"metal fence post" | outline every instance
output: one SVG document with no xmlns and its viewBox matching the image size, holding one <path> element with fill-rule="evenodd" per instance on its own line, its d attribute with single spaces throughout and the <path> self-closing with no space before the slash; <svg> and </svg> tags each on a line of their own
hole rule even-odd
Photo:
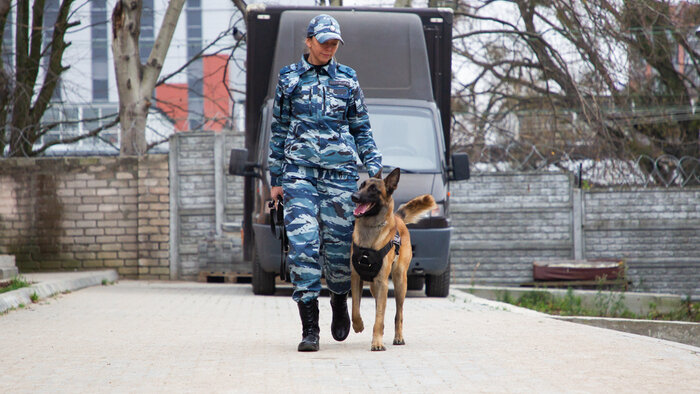
<svg viewBox="0 0 700 394">
<path fill-rule="evenodd" d="M 224 220 L 224 207 L 225 203 L 224 184 L 224 174 L 223 170 L 224 164 L 223 154 L 224 148 L 224 137 L 223 133 L 216 133 L 215 135 L 214 148 L 214 170 L 215 196 L 215 230 L 217 237 L 222 236 L 222 228 Z"/>
<path fill-rule="evenodd" d="M 573 195 L 572 207 L 573 213 L 573 219 L 572 223 L 573 229 L 574 260 L 580 260 L 584 259 L 583 215 L 583 190 L 579 188 L 573 188 Z"/>
<path fill-rule="evenodd" d="M 179 279 L 180 273 L 180 257 L 179 253 L 180 241 L 180 227 L 179 204 L 180 204 L 179 193 L 178 159 L 179 153 L 179 137 L 176 133 L 169 141 L 169 177 L 170 197 L 169 201 L 170 205 L 170 234 L 169 238 L 170 260 L 170 279 L 175 280 Z"/>
</svg>

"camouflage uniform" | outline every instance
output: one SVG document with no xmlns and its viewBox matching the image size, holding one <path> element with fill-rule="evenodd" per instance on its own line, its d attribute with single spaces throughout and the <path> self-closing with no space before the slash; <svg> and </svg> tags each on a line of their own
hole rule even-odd
<svg viewBox="0 0 700 394">
<path fill-rule="evenodd" d="M 353 224 L 351 194 L 355 191 L 358 176 L 356 163 L 358 159 L 365 164 L 371 176 L 381 170 L 381 158 L 373 139 L 363 95 L 354 70 L 333 60 L 324 66 L 312 66 L 303 56 L 301 61 L 283 68 L 280 72 L 274 103 L 269 163 L 272 186 L 283 186 L 285 203 L 285 223 L 290 245 L 289 260 L 294 288 L 293 300 L 306 302 L 317 298 L 321 288 L 321 261 L 325 261 L 324 272 L 330 291 L 339 294 L 347 293 L 350 288 L 349 254 Z"/>
</svg>

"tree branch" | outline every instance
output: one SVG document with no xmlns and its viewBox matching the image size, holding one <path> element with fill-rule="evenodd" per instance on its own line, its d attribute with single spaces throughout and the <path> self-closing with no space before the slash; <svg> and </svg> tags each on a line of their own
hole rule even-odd
<svg viewBox="0 0 700 394">
<path fill-rule="evenodd" d="M 64 0 L 60 5 L 53 31 L 52 39 L 49 45 L 51 49 L 50 51 L 48 67 L 44 76 L 44 80 L 36 99 L 35 103 L 30 112 L 33 123 L 39 123 L 45 112 L 53 95 L 58 82 L 62 73 L 69 68 L 63 67 L 61 63 L 64 51 L 70 44 L 63 41 L 68 28 L 78 25 L 80 22 L 69 23 L 68 18 L 73 0 Z"/>
<path fill-rule="evenodd" d="M 146 64 L 143 70 L 142 85 L 141 83 L 140 93 L 142 97 L 150 97 L 151 93 L 155 87 L 157 80 L 162 68 L 165 57 L 166 56 L 185 0 L 171 0 L 168 5 L 162 24 Z"/>
</svg>

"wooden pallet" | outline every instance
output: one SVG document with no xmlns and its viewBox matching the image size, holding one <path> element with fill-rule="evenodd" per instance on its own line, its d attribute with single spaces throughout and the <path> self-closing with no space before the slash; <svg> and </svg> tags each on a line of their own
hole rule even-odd
<svg viewBox="0 0 700 394">
<path fill-rule="evenodd" d="M 200 271 L 198 278 L 198 282 L 217 283 L 251 283 L 252 277 L 251 273 L 233 272 L 209 271 Z"/>
</svg>

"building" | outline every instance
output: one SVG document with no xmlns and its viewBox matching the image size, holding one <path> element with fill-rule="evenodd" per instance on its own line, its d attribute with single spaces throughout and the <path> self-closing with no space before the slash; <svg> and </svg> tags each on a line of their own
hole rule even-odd
<svg viewBox="0 0 700 394">
<path fill-rule="evenodd" d="M 235 25 L 243 30 L 244 22 L 241 15 L 230 0 L 186 0 L 160 76 L 168 79 L 154 90 L 155 105 L 151 107 L 147 128 L 148 144 L 165 143 L 158 145 L 158 150 L 167 150 L 167 139 L 173 132 L 192 130 L 220 130 L 233 128 L 232 116 L 235 101 L 244 101 L 244 71 L 245 47 L 239 45 L 234 57 L 231 53 L 237 42 L 230 32 Z M 51 106 L 41 121 L 62 123 L 41 138 L 40 144 L 68 137 L 83 135 L 97 127 L 110 123 L 118 114 L 118 98 L 111 46 L 111 16 L 116 0 L 92 0 L 74 5 L 72 20 L 81 23 L 68 31 L 65 40 L 71 44 L 65 51 L 62 63 L 69 69 L 62 74 Z M 154 43 L 168 4 L 165 0 L 143 0 L 139 49 L 142 63 L 146 61 Z M 100 133 L 98 137 L 86 139 L 68 146 L 53 146 L 46 154 L 66 154 L 119 153 L 119 128 L 115 125 Z M 13 70 L 16 3 L 10 11 L 3 38 L 2 60 L 6 69 Z M 61 0 L 46 0 L 43 27 L 44 46 L 50 39 Z"/>
</svg>

